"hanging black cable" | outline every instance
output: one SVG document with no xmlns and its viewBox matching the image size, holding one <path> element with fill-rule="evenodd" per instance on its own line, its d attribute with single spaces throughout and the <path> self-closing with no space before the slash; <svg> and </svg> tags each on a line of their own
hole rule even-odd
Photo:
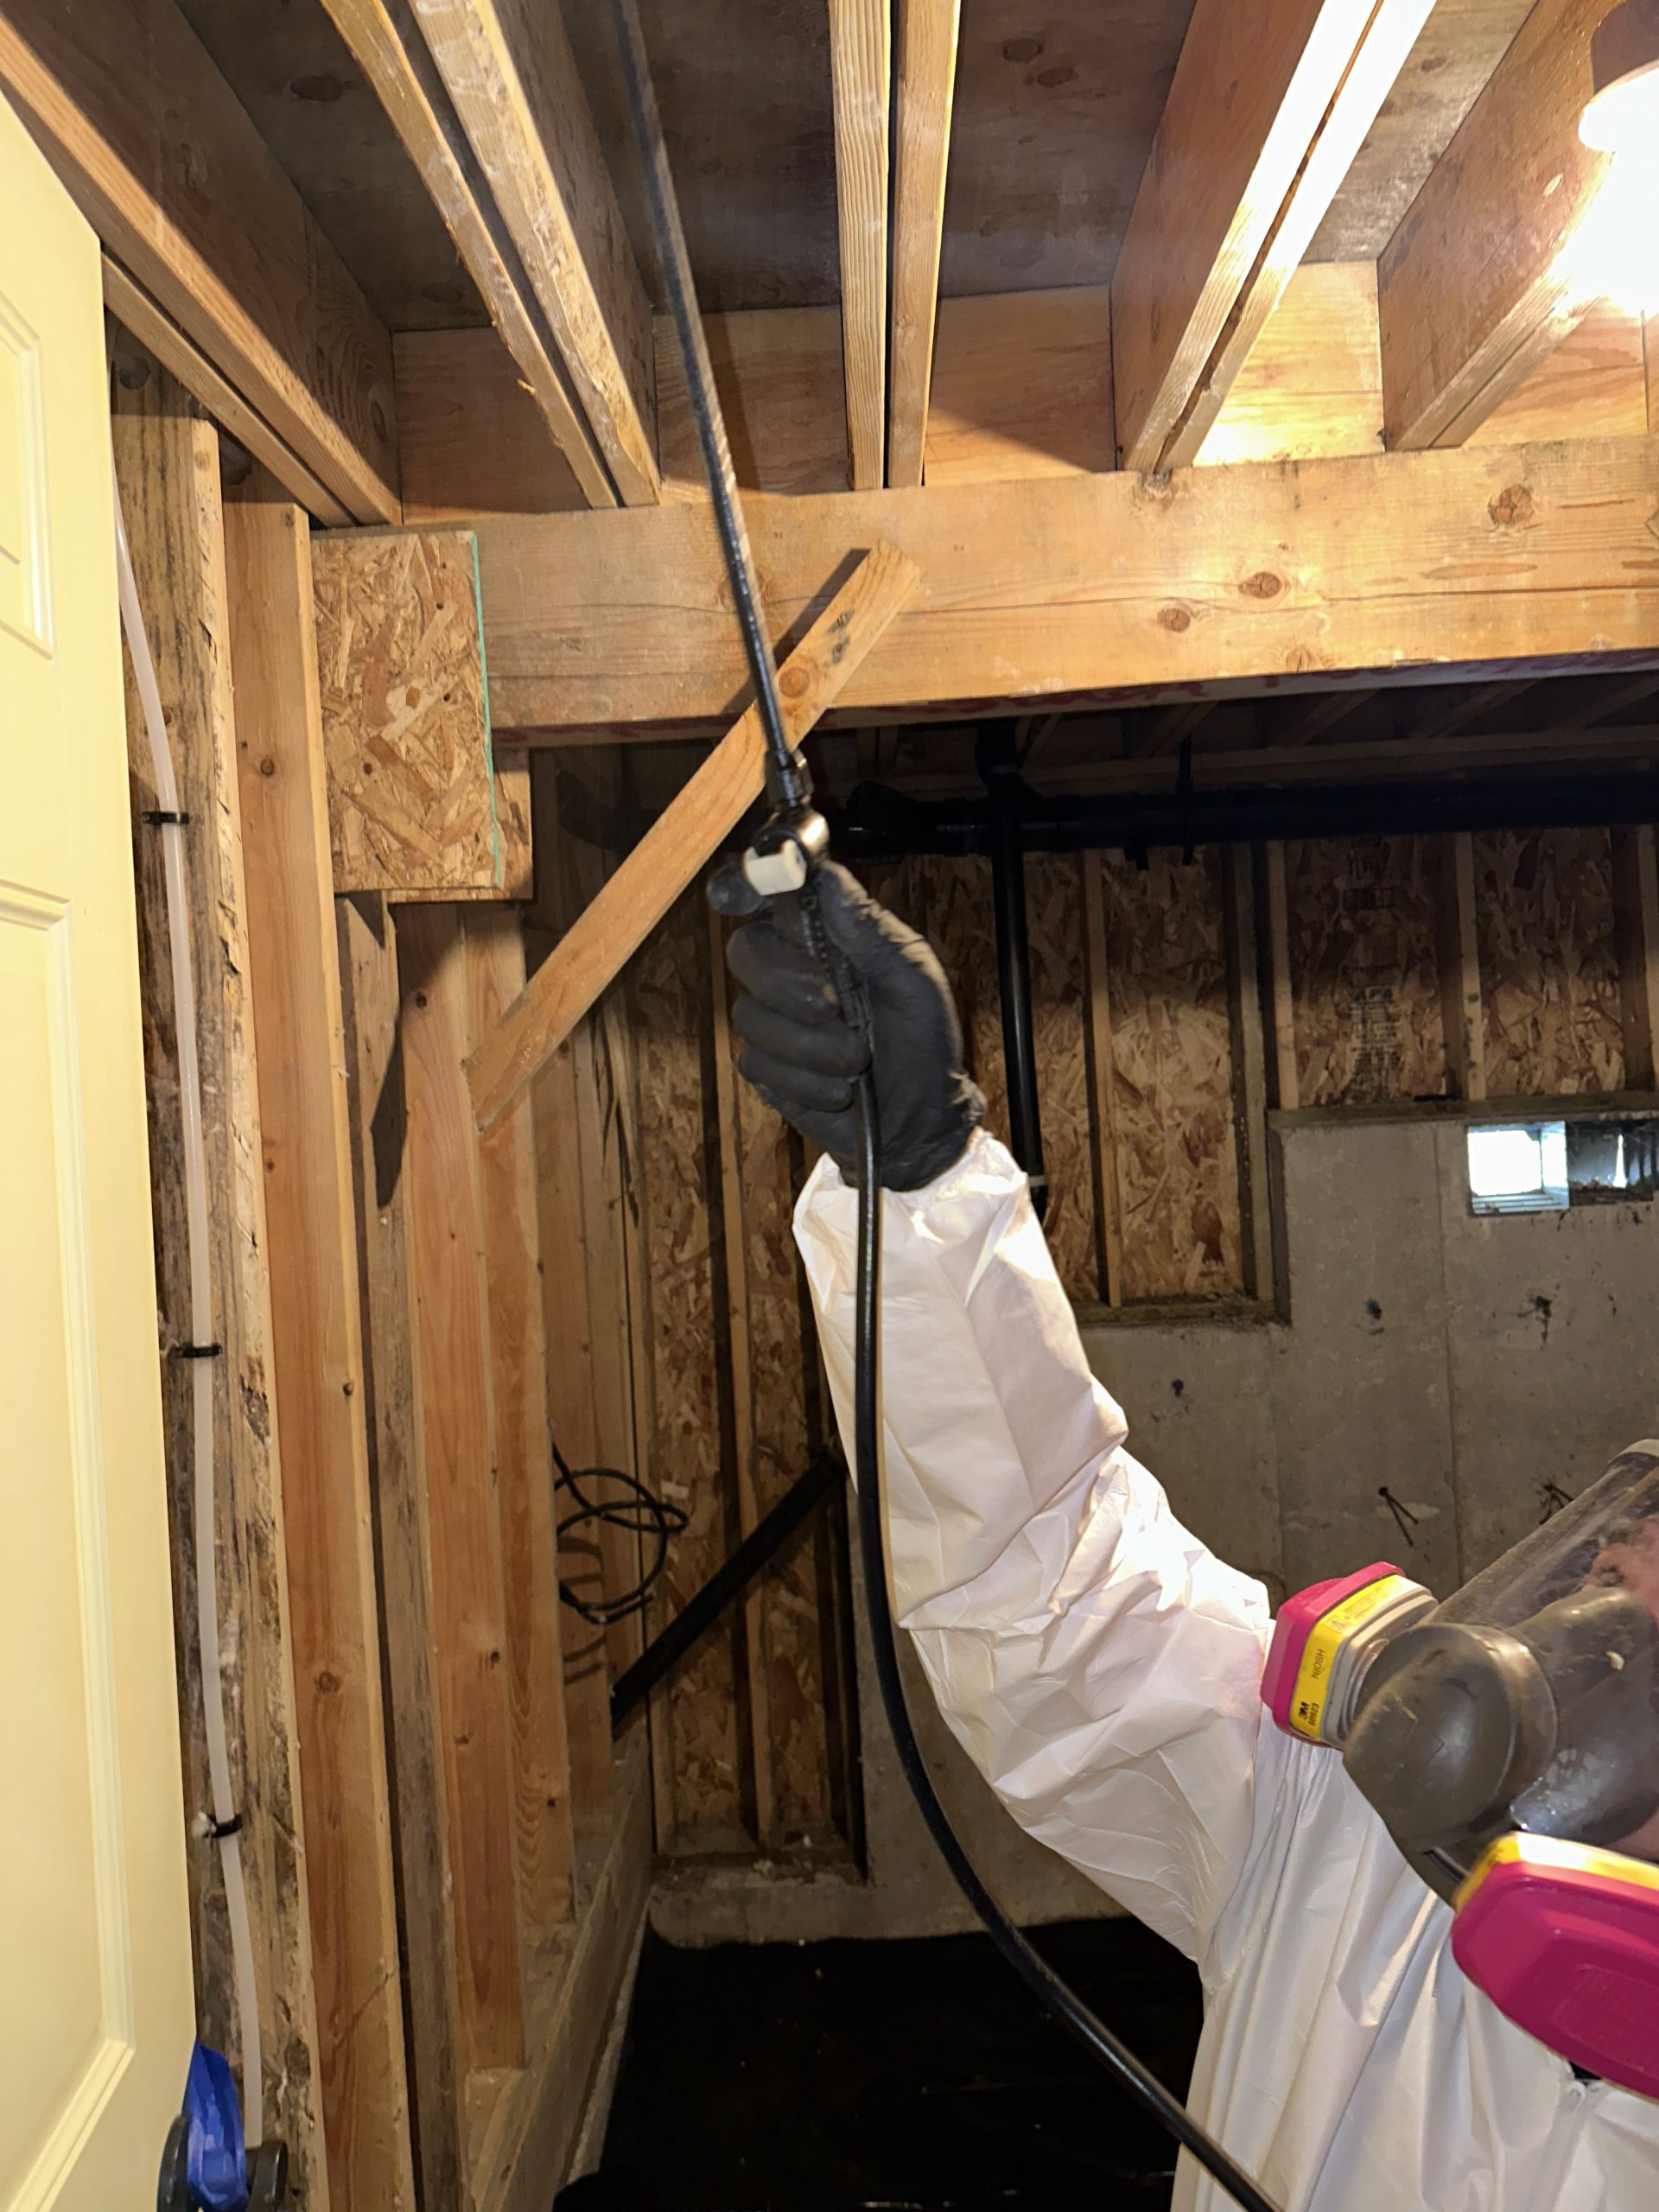
<svg viewBox="0 0 1659 2212">
<path fill-rule="evenodd" d="M 655 1555 L 633 1586 L 595 1600 L 583 1598 L 562 1579 L 558 1586 L 562 1602 L 588 1623 L 603 1629 L 645 1609 L 653 1587 L 665 1567 L 670 1541 L 688 1525 L 685 1511 L 655 1495 L 636 1478 L 619 1469 L 599 1466 L 573 1471 L 554 1442 L 551 1452 L 557 1471 L 554 1491 L 569 1495 L 577 1509 L 556 1521 L 556 1535 L 562 1543 L 584 1527 L 607 1526 L 648 1540 L 655 1545 Z M 620 1485 L 621 1497 L 594 1497 L 589 1486 L 601 1483 Z"/>
<path fill-rule="evenodd" d="M 880 1135 L 873 1078 L 867 1071 L 856 1086 L 860 1178 L 855 1332 L 854 1469 L 874 1661 L 883 1705 L 908 1785 L 944 1859 L 997 1947 L 1029 1986 L 1134 2098 L 1249 2212 L 1276 2212 L 1269 2201 L 1154 2076 L 1086 2007 L 1001 1911 L 978 1874 L 933 1791 L 909 1717 L 899 1674 L 888 1588 L 879 1451 Z M 802 813 L 810 803 L 810 778 L 784 731 L 770 643 L 762 624 L 760 601 L 648 69 L 635 0 L 612 0 L 632 117 L 646 173 L 647 194 L 734 603 L 773 760 L 774 804 Z M 810 876 L 798 902 L 808 940 L 823 962 L 850 1021 L 861 1020 L 864 1011 L 827 941 Z"/>
</svg>

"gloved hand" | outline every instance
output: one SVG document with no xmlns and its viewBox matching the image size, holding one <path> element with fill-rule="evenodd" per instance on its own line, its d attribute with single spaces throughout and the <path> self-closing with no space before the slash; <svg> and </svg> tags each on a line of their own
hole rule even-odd
<svg viewBox="0 0 1659 2212">
<path fill-rule="evenodd" d="M 727 961 L 743 991 L 733 1011 L 733 1025 L 745 1042 L 738 1068 L 766 1103 L 831 1156 L 850 1182 L 857 1176 L 853 1081 L 868 1065 L 874 1071 L 881 1144 L 881 1183 L 894 1191 L 918 1190 L 956 1162 L 984 1112 L 984 1098 L 964 1071 L 961 1031 L 952 996 L 931 946 L 868 897 L 847 870 L 826 861 L 815 875 L 824 933 L 868 1002 L 870 1034 L 849 1021 L 807 935 L 795 899 L 766 904 L 750 889 L 737 863 L 721 869 L 710 887 L 710 900 L 722 913 L 753 915 L 731 938 Z"/>
</svg>

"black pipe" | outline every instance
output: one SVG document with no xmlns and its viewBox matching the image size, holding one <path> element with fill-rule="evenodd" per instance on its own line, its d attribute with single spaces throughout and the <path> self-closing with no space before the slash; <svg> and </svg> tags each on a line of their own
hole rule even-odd
<svg viewBox="0 0 1659 2212">
<path fill-rule="evenodd" d="M 1115 795 L 1050 796 L 1025 791 L 1017 818 L 1018 840 L 1026 851 L 1170 847 L 1300 838 L 1577 827 L 1659 823 L 1659 777 L 1626 771 L 1594 777 L 1533 779 L 1516 776 L 1435 783 L 1362 783 L 1309 786 L 1249 785 Z M 919 852 L 995 855 L 1007 827 L 995 801 L 968 797 L 926 802 L 874 785 L 862 785 L 831 823 L 835 842 L 855 859 L 893 858 Z"/>
<path fill-rule="evenodd" d="M 613 1734 L 619 1732 L 628 1715 L 758 1574 L 844 1471 L 839 1457 L 825 1450 L 789 1489 L 709 1580 L 698 1590 L 668 1627 L 652 1641 L 611 1688 L 610 1707 Z"/>
<path fill-rule="evenodd" d="M 999 730 L 982 732 L 978 747 L 978 764 L 986 785 L 998 960 L 999 989 L 1011 1144 L 1015 1160 L 1027 1175 L 1032 1202 L 1039 1221 L 1046 1212 L 1048 1190 L 1045 1169 L 1032 1016 L 1027 917 L 1021 819 L 1026 795 L 1012 747 Z"/>
</svg>

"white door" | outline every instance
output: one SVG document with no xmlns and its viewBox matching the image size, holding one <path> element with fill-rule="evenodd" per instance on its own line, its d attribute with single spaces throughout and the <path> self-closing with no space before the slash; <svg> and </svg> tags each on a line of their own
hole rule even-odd
<svg viewBox="0 0 1659 2212">
<path fill-rule="evenodd" d="M 140 2212 L 153 2204 L 164 2133 L 182 2094 L 193 2020 L 121 666 L 116 594 L 99 251 L 93 236 L 0 98 L 0 2212 Z"/>
</svg>

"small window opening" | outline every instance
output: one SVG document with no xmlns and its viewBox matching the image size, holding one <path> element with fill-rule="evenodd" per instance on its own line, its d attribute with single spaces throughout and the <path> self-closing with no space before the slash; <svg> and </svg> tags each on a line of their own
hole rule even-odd
<svg viewBox="0 0 1659 2212">
<path fill-rule="evenodd" d="M 1467 1161 L 1471 1211 L 1478 1215 L 1549 1211 L 1591 1204 L 1650 1199 L 1659 1189 L 1659 1117 L 1623 1120 L 1553 1121 L 1470 1127 L 1467 1135 Z"/>
</svg>

